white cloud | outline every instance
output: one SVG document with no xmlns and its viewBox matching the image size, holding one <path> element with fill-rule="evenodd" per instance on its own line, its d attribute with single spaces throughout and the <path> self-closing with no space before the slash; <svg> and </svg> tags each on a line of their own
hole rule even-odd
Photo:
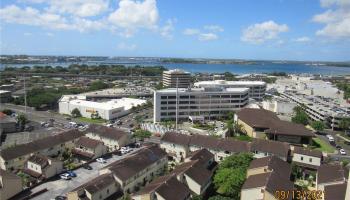
<svg viewBox="0 0 350 200">
<path fill-rule="evenodd" d="M 138 47 L 134 44 L 127 44 L 123 42 L 122 42 L 118 44 L 117 47 L 119 50 L 130 51 L 132 51 L 136 49 Z"/>
<path fill-rule="evenodd" d="M 184 30 L 183 33 L 185 35 L 196 35 L 200 33 L 200 30 L 191 28 L 188 28 Z"/>
<path fill-rule="evenodd" d="M 309 42 L 312 40 L 308 37 L 304 36 L 305 37 L 301 37 L 294 39 L 295 42 L 299 42 L 304 43 Z"/>
<path fill-rule="evenodd" d="M 157 29 L 157 24 L 159 17 L 157 5 L 155 0 L 146 0 L 142 2 L 130 0 L 120 0 L 118 9 L 109 15 L 108 19 L 111 24 L 117 27 L 125 29 L 124 35 L 128 37 L 131 36 L 138 28 Z"/>
<path fill-rule="evenodd" d="M 221 26 L 217 25 L 208 25 L 204 26 L 204 30 L 205 29 L 209 31 L 216 32 L 223 32 L 224 30 Z"/>
<path fill-rule="evenodd" d="M 243 35 L 241 36 L 241 40 L 247 42 L 255 44 L 260 44 L 266 42 L 266 41 L 278 38 L 279 33 L 286 32 L 289 30 L 288 26 L 285 24 L 278 24 L 271 20 L 265 22 L 254 24 L 250 26 L 243 30 Z"/>
<path fill-rule="evenodd" d="M 95 16 L 100 14 L 107 10 L 109 6 L 109 1 L 107 0 L 50 0 L 52 1 L 48 1 L 49 6 L 48 11 L 56 13 L 68 13 L 76 16 L 83 17 Z"/>
<path fill-rule="evenodd" d="M 174 27 L 173 25 L 175 20 L 173 20 L 169 19 L 163 27 L 161 27 L 159 31 L 161 36 L 167 39 L 172 39 L 173 37 L 172 32 L 174 31 Z"/>
<path fill-rule="evenodd" d="M 333 38 L 350 38 L 350 1 L 348 0 L 321 0 L 321 6 L 326 7 L 330 7 L 334 6 L 336 8 L 330 8 L 328 9 L 324 12 L 313 16 L 312 21 L 326 25 L 322 28 L 323 29 L 317 30 L 316 35 L 323 36 L 325 36 Z"/>
<path fill-rule="evenodd" d="M 201 41 L 208 41 L 217 40 L 218 38 L 218 36 L 216 34 L 212 33 L 201 33 L 200 35 L 199 33 L 198 40 Z"/>
</svg>

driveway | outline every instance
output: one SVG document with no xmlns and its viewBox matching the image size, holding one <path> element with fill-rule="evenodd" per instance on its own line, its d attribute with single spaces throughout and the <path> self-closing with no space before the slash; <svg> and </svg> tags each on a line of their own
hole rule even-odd
<svg viewBox="0 0 350 200">
<path fill-rule="evenodd" d="M 99 163 L 95 161 L 95 162 L 90 163 L 90 166 L 94 169 L 90 170 L 89 170 L 82 168 L 73 171 L 77 174 L 77 177 L 73 178 L 70 180 L 65 180 L 59 179 L 47 182 L 36 187 L 31 190 L 32 194 L 46 188 L 48 191 L 40 195 L 33 198 L 31 199 L 36 200 L 46 200 L 53 199 L 57 196 L 66 196 L 67 193 L 92 179 L 96 178 L 99 174 L 99 170 L 115 161 L 125 158 L 138 151 L 143 148 L 141 147 L 127 154 L 120 156 L 114 155 L 106 161 L 108 162 L 104 164 Z"/>
</svg>

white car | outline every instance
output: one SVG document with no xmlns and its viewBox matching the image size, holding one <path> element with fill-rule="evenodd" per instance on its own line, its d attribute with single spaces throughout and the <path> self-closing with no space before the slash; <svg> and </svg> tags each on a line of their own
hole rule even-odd
<svg viewBox="0 0 350 200">
<path fill-rule="evenodd" d="M 346 155 L 346 151 L 344 149 L 340 149 L 339 152 L 341 155 Z"/>
<path fill-rule="evenodd" d="M 96 161 L 100 163 L 106 163 L 106 160 L 103 158 L 97 158 Z"/>
<path fill-rule="evenodd" d="M 326 136 L 330 142 L 334 142 L 335 141 L 333 136 L 332 135 L 328 135 Z"/>
<path fill-rule="evenodd" d="M 105 126 L 109 127 L 113 127 L 113 124 L 108 124 Z"/>
<path fill-rule="evenodd" d="M 66 180 L 70 180 L 71 178 L 71 176 L 67 173 L 63 173 L 65 174 L 61 174 L 60 177 L 62 179 Z"/>
</svg>

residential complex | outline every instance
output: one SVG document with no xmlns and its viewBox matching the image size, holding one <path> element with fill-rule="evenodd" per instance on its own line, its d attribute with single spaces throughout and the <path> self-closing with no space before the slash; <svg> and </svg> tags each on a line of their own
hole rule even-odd
<svg viewBox="0 0 350 200">
<path fill-rule="evenodd" d="M 342 119 L 346 119 L 350 118 L 350 114 L 348 112 L 348 108 L 343 107 L 339 104 L 335 103 L 333 99 L 325 97 L 309 95 L 302 94 L 295 92 L 287 92 L 281 93 L 282 96 L 298 104 L 302 108 L 303 108 L 308 115 L 311 120 L 317 121 L 321 121 L 325 123 L 325 124 L 333 129 L 340 129 L 339 124 Z"/>
<path fill-rule="evenodd" d="M 62 97 L 59 101 L 59 113 L 64 114 L 71 115 L 74 109 L 78 109 L 82 117 L 91 118 L 100 118 L 108 120 L 117 118 L 125 115 L 131 112 L 132 108 L 146 103 L 146 100 L 129 98 L 116 99 L 105 102 L 99 102 L 89 101 L 85 100 L 86 96 L 74 96 L 68 95 Z"/>
<path fill-rule="evenodd" d="M 266 83 L 262 81 L 230 81 L 220 80 L 216 80 L 214 81 L 202 81 L 194 83 L 195 88 L 196 87 L 202 88 L 248 88 L 249 90 L 249 98 L 254 98 L 252 99 L 260 100 L 264 97 L 266 90 Z"/>
<path fill-rule="evenodd" d="M 175 69 L 173 70 L 164 71 L 163 74 L 163 85 L 164 87 L 173 88 L 177 88 L 175 87 L 182 88 L 186 88 L 190 87 L 191 83 L 191 74 L 182 70 L 178 69 Z"/>
<path fill-rule="evenodd" d="M 154 92 L 154 122 L 157 122 L 167 120 L 175 120 L 177 115 L 179 120 L 185 121 L 189 120 L 189 116 L 201 116 L 210 120 L 211 118 L 225 116 L 230 111 L 235 111 L 242 108 L 248 104 L 248 98 L 249 88 L 187 88 L 189 89 L 182 88 L 178 89 L 174 88 L 159 90 Z"/>
</svg>

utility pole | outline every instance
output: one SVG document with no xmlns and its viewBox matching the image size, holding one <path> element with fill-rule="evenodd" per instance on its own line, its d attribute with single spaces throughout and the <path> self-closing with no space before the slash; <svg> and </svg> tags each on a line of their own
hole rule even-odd
<svg viewBox="0 0 350 200">
<path fill-rule="evenodd" d="M 176 80 L 176 125 L 175 123 L 176 133 L 178 130 L 178 77 Z"/>
<path fill-rule="evenodd" d="M 24 76 L 24 99 L 25 109 L 25 113 L 27 113 L 27 100 L 26 85 L 26 78 L 24 74 L 23 78 Z"/>
</svg>

